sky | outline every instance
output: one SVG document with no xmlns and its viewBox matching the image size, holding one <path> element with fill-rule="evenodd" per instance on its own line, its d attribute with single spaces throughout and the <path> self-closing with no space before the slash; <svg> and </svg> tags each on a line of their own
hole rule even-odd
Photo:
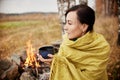
<svg viewBox="0 0 120 80">
<path fill-rule="evenodd" d="M 5 13 L 18 13 L 33 12 L 58 12 L 57 4 L 57 0 L 0 0 L 0 12 Z M 89 1 L 88 4 L 89 5 L 93 4 L 94 0 L 87 0 Z M 78 0 L 75 1 L 77 2 L 76 5 L 78 2 Z M 93 7 L 92 5 L 91 7 Z"/>
<path fill-rule="evenodd" d="M 57 6 L 57 0 L 0 0 L 0 12 L 7 13 L 17 13 L 32 12 L 57 12 L 58 11 Z"/>
</svg>

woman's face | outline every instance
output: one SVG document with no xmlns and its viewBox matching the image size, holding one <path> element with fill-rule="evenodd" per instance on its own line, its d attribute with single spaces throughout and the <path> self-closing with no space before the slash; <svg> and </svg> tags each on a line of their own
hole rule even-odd
<svg viewBox="0 0 120 80">
<path fill-rule="evenodd" d="M 68 13 L 66 17 L 66 25 L 64 27 L 65 32 L 68 34 L 68 38 L 71 39 L 78 38 L 82 36 L 85 31 L 85 26 L 87 25 L 82 24 L 78 21 L 76 12 L 74 11 L 72 11 Z"/>
</svg>

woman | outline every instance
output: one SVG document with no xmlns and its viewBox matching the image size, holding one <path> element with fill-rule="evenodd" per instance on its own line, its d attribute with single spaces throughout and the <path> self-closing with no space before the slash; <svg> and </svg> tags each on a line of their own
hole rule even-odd
<svg viewBox="0 0 120 80">
<path fill-rule="evenodd" d="M 63 41 L 60 47 L 59 51 L 57 55 L 54 55 L 54 57 L 50 59 L 43 59 L 40 55 L 40 59 L 45 62 L 51 62 L 52 60 L 51 69 L 50 80 L 107 80 L 107 77 L 106 68 L 109 57 L 109 52 L 110 48 L 109 45 L 102 35 L 95 32 L 94 33 L 93 27 L 95 19 L 95 12 L 89 7 L 85 5 L 77 5 L 67 10 L 67 11 L 65 15 L 66 20 L 66 24 L 64 27 L 64 29 L 66 33 L 63 37 Z M 51 54 L 50 56 L 52 57 Z"/>
</svg>

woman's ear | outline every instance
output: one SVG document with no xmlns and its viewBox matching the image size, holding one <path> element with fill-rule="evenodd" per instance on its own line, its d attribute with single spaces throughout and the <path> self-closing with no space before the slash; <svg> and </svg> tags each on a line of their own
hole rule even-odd
<svg viewBox="0 0 120 80">
<path fill-rule="evenodd" d="M 88 29 L 88 25 L 87 24 L 83 24 L 83 32 L 85 33 L 87 30 Z"/>
</svg>

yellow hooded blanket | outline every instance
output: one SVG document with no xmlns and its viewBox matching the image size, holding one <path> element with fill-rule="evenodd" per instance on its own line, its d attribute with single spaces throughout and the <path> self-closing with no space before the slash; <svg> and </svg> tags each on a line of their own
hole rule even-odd
<svg viewBox="0 0 120 80">
<path fill-rule="evenodd" d="M 60 49 L 57 55 L 54 56 L 51 66 L 51 72 L 49 80 L 107 80 L 107 76 L 106 69 L 107 62 L 109 58 L 109 52 L 110 48 L 109 45 L 102 35 L 99 34 L 94 32 L 88 32 L 83 36 L 79 38 L 75 41 L 69 40 L 65 34 L 63 37 L 63 42 L 60 47 Z"/>
</svg>

